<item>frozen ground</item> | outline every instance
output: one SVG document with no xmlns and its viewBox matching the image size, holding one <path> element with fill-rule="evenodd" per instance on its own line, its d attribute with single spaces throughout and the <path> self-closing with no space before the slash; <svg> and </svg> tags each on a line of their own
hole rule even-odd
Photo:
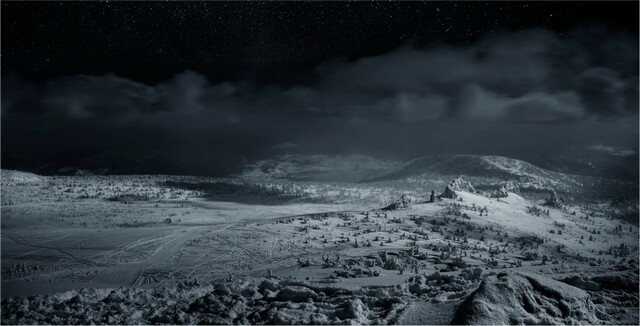
<svg viewBox="0 0 640 326">
<path fill-rule="evenodd" d="M 457 198 L 425 202 L 431 189 L 409 193 L 410 206 L 395 210 L 379 210 L 398 198 L 398 188 L 356 184 L 340 186 L 317 183 L 241 183 L 203 178 L 163 176 L 45 177 L 2 170 L 2 322 L 10 324 L 49 323 L 63 324 L 88 323 L 130 324 L 149 323 L 194 323 L 360 324 L 539 323 L 638 324 L 638 226 L 615 219 L 616 208 L 605 201 L 553 207 L 511 192 L 502 199 L 465 191 L 456 191 Z M 501 301 L 505 295 L 519 300 Z"/>
</svg>

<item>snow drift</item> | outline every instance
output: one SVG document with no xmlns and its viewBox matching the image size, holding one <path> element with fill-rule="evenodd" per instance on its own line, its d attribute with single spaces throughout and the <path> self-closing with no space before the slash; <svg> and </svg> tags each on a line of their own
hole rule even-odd
<svg viewBox="0 0 640 326">
<path fill-rule="evenodd" d="M 453 324 L 576 324 L 598 324 L 602 322 L 596 317 L 596 309 L 588 293 L 578 288 L 542 276 L 525 273 L 501 273 L 496 276 L 489 276 L 482 282 L 478 289 L 474 292 L 461 304 L 452 321 Z"/>
</svg>

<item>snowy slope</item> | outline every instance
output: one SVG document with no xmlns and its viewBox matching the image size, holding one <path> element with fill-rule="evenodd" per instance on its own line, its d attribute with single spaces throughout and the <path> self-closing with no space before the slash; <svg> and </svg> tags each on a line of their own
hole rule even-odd
<svg viewBox="0 0 640 326">
<path fill-rule="evenodd" d="M 18 183 L 39 183 L 44 181 L 47 177 L 40 176 L 33 173 L 26 172 L 13 170 L 1 169 L 1 181 L 3 185 L 6 185 Z"/>
<path fill-rule="evenodd" d="M 559 173 L 543 169 L 524 161 L 500 156 L 488 156 L 455 154 L 457 155 L 441 155 L 427 156 L 412 160 L 403 166 L 390 172 L 385 175 L 380 177 L 380 179 L 397 179 L 423 176 L 436 173 L 438 174 L 455 176 L 462 175 L 474 177 L 491 178 L 503 180 L 513 180 L 521 182 L 525 182 L 536 183 L 542 185 L 551 185 L 563 183 L 572 184 L 579 184 L 574 176 Z"/>
<path fill-rule="evenodd" d="M 544 169 L 524 161 L 507 157 L 460 154 L 424 156 L 404 163 L 384 161 L 360 155 L 348 156 L 338 156 L 316 155 L 311 156 L 287 155 L 257 162 L 246 167 L 241 176 L 246 179 L 260 179 L 267 178 L 297 181 L 336 182 L 404 182 L 420 184 L 426 181 L 448 180 L 452 177 L 463 175 L 481 190 L 491 191 L 496 190 L 507 182 L 514 182 L 521 190 L 546 193 L 552 190 L 573 195 L 610 195 L 626 193 L 637 193 L 637 184 L 611 179 L 562 173 Z"/>
<path fill-rule="evenodd" d="M 19 194 L 30 200 L 2 204 L 2 322 L 6 324 L 84 324 L 95 323 L 122 324 L 232 324 L 393 324 L 446 324 L 455 317 L 474 324 L 551 323 L 637 324 L 637 286 L 638 227 L 611 219 L 612 206 L 605 203 L 549 207 L 511 192 L 504 198 L 491 198 L 458 187 L 454 198 L 426 202 L 405 196 L 405 206 L 392 210 L 371 209 L 361 203 L 324 205 L 298 202 L 279 205 L 220 201 L 201 196 L 201 192 L 178 187 L 186 182 L 207 183 L 206 177 L 148 176 L 49 176 L 42 185 L 14 184 L 2 188 L 3 196 Z M 367 184 L 351 184 L 384 197 L 390 187 L 374 188 Z M 145 199 L 128 201 L 108 200 L 123 194 L 132 194 Z M 346 193 L 337 191 L 326 195 L 344 198 Z M 454 315 L 458 307 L 476 307 Z M 482 303 L 489 303 L 492 310 L 484 310 Z M 576 288 L 560 285 L 556 281 L 565 282 Z M 266 197 L 278 194 L 260 193 Z"/>
</svg>

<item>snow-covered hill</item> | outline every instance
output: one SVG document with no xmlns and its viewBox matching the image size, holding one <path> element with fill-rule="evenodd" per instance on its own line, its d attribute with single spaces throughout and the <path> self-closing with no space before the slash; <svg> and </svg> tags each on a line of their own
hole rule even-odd
<svg viewBox="0 0 640 326">
<path fill-rule="evenodd" d="M 637 151 L 621 148 L 599 145 L 600 146 L 578 147 L 574 147 L 549 155 L 533 155 L 525 159 L 543 168 L 559 172 L 586 175 L 600 177 L 613 178 L 621 180 L 638 180 L 638 172 L 639 156 Z"/>
<path fill-rule="evenodd" d="M 389 173 L 382 177 L 389 178 L 405 178 L 422 174 L 426 172 L 437 173 L 445 175 L 458 175 L 463 174 L 469 176 L 506 178 L 523 178 L 544 175 L 549 175 L 551 171 L 545 170 L 523 161 L 500 156 L 488 156 L 474 155 L 456 154 L 454 155 L 438 155 L 426 156 L 412 160 L 402 166 L 398 169 Z"/>
<path fill-rule="evenodd" d="M 20 171 L 3 169 L 1 171 L 1 179 L 2 185 L 19 184 L 23 184 L 38 183 L 42 182 L 47 178 L 42 176 L 32 173 Z"/>
<path fill-rule="evenodd" d="M 262 178 L 277 178 L 304 181 L 315 181 L 358 182 L 370 180 L 375 178 L 389 170 L 400 167 L 402 164 L 398 162 L 379 160 L 368 156 L 360 155 L 350 155 L 344 156 L 312 155 L 308 156 L 300 155 L 285 155 L 270 159 L 264 160 L 248 165 L 240 176 L 247 178 L 259 177 Z"/>
<path fill-rule="evenodd" d="M 508 183 L 514 184 L 523 190 L 547 194 L 551 189 L 574 196 L 606 196 L 624 193 L 637 193 L 637 184 L 612 179 L 564 173 L 547 170 L 525 161 L 501 156 L 493 156 L 458 154 L 449 155 L 432 155 L 414 159 L 404 163 L 380 160 L 361 155 L 353 156 L 338 156 L 316 155 L 311 156 L 287 155 L 257 162 L 246 167 L 241 177 L 248 179 L 256 178 L 279 179 L 295 181 L 334 182 L 364 182 L 368 183 L 383 182 L 403 182 L 417 184 L 439 180 L 448 180 L 452 177 L 463 175 L 481 190 L 493 191 Z"/>
</svg>

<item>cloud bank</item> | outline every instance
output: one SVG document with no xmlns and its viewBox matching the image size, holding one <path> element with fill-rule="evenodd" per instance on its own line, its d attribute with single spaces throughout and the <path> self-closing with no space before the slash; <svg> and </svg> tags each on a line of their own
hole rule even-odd
<svg viewBox="0 0 640 326">
<path fill-rule="evenodd" d="M 45 161 L 56 152 L 85 156 L 124 150 L 142 155 L 157 151 L 184 156 L 186 152 L 222 153 L 247 159 L 254 153 L 288 142 L 312 147 L 316 150 L 369 151 L 402 148 L 403 155 L 418 156 L 427 148 L 468 153 L 464 144 L 480 135 L 480 140 L 525 130 L 532 136 L 557 131 L 558 142 L 590 141 L 599 137 L 616 139 L 622 131 L 629 135 L 638 134 L 632 122 L 638 120 L 638 39 L 632 35 L 600 28 L 590 28 L 559 35 L 543 30 L 526 30 L 500 35 L 489 35 L 468 46 L 439 45 L 424 49 L 402 48 L 373 57 L 324 64 L 296 85 L 257 85 L 250 82 L 212 84 L 202 75 L 190 70 L 158 85 L 147 85 L 115 76 L 71 76 L 36 85 L 15 75 L 2 76 L 3 147 L 8 147 L 10 157 L 37 157 Z M 522 151 L 541 150 L 522 136 L 492 150 L 521 144 Z M 592 135 L 575 135 L 594 127 L 600 129 Z M 208 159 L 216 155 L 201 154 Z"/>
</svg>

